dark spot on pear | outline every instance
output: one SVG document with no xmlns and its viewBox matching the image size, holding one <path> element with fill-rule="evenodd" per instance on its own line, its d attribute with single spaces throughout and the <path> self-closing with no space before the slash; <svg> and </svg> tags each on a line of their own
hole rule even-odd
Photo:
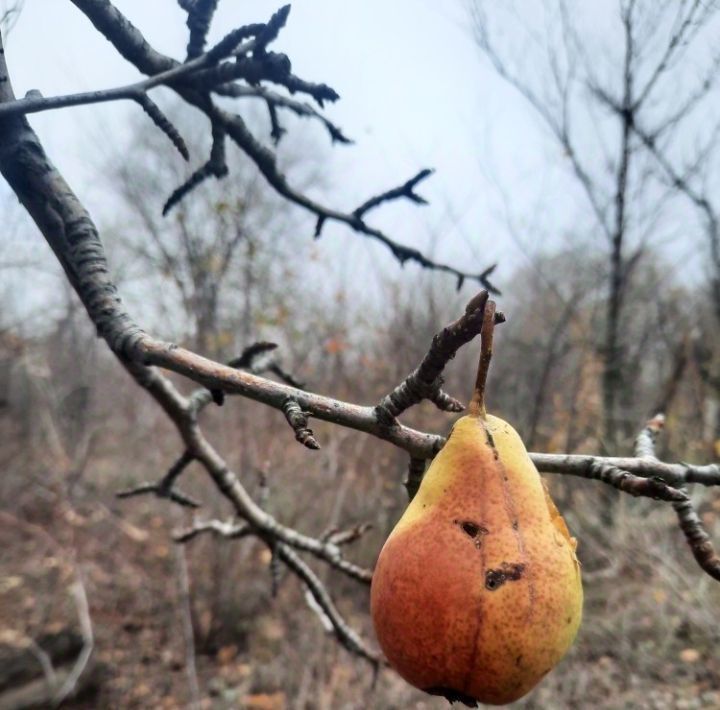
<svg viewBox="0 0 720 710">
<path fill-rule="evenodd" d="M 465 533 L 471 537 L 476 537 L 479 532 L 480 527 L 476 524 L 468 521 L 465 521 L 460 524 L 462 529 Z"/>
<path fill-rule="evenodd" d="M 473 521 L 453 520 L 454 524 L 458 525 L 464 533 L 474 541 L 475 546 L 480 549 L 482 537 L 490 532 L 483 526 Z"/>
<path fill-rule="evenodd" d="M 499 452 L 498 452 L 492 435 L 489 430 L 485 429 L 486 440 L 487 444 L 493 451 L 493 456 L 495 460 L 499 460 Z"/>
<path fill-rule="evenodd" d="M 458 702 L 462 703 L 468 707 L 473 708 L 477 708 L 477 700 L 468 695 L 450 688 L 438 687 L 433 687 L 425 690 L 425 692 L 431 695 L 439 696 L 443 697 L 451 703 Z"/>
<path fill-rule="evenodd" d="M 521 653 L 520 655 L 517 656 L 515 660 L 515 664 L 518 668 L 521 664 L 522 658 L 523 657 Z"/>
<path fill-rule="evenodd" d="M 519 524 L 517 520 L 516 520 L 512 522 L 512 529 L 514 530 L 518 530 L 519 528 Z"/>
<path fill-rule="evenodd" d="M 521 579 L 526 565 L 517 563 L 505 563 L 504 561 L 498 569 L 490 569 L 486 572 L 485 579 L 485 587 L 490 591 L 495 591 L 508 581 L 516 581 Z"/>
</svg>

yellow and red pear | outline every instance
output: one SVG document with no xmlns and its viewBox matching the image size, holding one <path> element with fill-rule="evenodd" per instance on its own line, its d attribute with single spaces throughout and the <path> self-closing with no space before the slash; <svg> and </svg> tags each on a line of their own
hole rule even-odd
<svg viewBox="0 0 720 710">
<path fill-rule="evenodd" d="M 469 414 L 456 422 L 447 441 L 426 472 L 419 489 L 383 547 L 374 572 L 371 594 L 371 609 L 378 640 L 391 665 L 405 680 L 422 690 L 454 700 L 500 704 L 510 703 L 528 693 L 560 660 L 572 644 L 580 624 L 583 597 L 579 565 L 575 553 L 576 544 L 549 495 L 517 432 L 504 420 L 485 414 L 480 386 Z"/>
</svg>

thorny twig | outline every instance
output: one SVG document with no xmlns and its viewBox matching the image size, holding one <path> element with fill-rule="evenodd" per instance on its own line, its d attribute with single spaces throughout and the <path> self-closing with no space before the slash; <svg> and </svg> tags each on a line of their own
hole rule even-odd
<svg viewBox="0 0 720 710">
<path fill-rule="evenodd" d="M 354 210 L 353 214 L 358 220 L 362 220 L 364 215 L 384 202 L 405 198 L 417 204 L 422 205 L 428 204 L 426 200 L 415 192 L 414 189 L 419 183 L 433 174 L 434 170 L 426 168 L 402 185 L 371 198 Z"/>
<path fill-rule="evenodd" d="M 482 326 L 488 295 L 488 291 L 481 291 L 468 303 L 463 316 L 447 326 L 434 336 L 430 348 L 418 367 L 378 403 L 375 412 L 381 421 L 389 425 L 395 425 L 395 418 L 407 409 L 425 399 L 432 401 L 441 411 L 460 412 L 465 408 L 460 402 L 443 391 L 441 374 L 448 362 L 453 358 L 460 347 L 470 341 L 479 333 Z M 497 322 L 504 322 L 504 316 L 500 312 L 496 316 Z"/>
</svg>

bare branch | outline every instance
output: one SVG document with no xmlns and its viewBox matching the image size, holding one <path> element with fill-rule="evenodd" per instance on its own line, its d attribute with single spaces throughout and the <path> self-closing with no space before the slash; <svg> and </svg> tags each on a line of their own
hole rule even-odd
<svg viewBox="0 0 720 710">
<path fill-rule="evenodd" d="M 316 119 L 324 125 L 333 143 L 352 144 L 352 140 L 346 137 L 340 128 L 330 121 L 309 104 L 301 102 L 260 86 L 248 87 L 233 83 L 214 87 L 213 92 L 219 95 L 237 98 L 249 97 L 264 100 L 269 107 L 282 108 L 289 110 L 298 116 Z"/>
<path fill-rule="evenodd" d="M 677 514 L 679 523 L 694 556 L 701 568 L 716 580 L 720 581 L 720 558 L 715 550 L 712 542 L 690 500 L 686 494 L 686 500 L 672 504 Z"/>
<path fill-rule="evenodd" d="M 488 291 L 481 291 L 467 305 L 464 315 L 434 336 L 429 350 L 418 367 L 399 385 L 383 398 L 376 408 L 377 417 L 384 423 L 391 425 L 395 423 L 395 418 L 407 409 L 425 399 L 432 400 L 441 410 L 455 412 L 463 411 L 464 407 L 459 401 L 449 396 L 441 390 L 441 373 L 460 347 L 474 338 L 480 331 L 488 295 Z M 503 322 L 505 317 L 501 314 L 497 314 L 498 322 Z"/>
<path fill-rule="evenodd" d="M 337 638 L 346 649 L 366 659 L 374 665 L 384 664 L 382 657 L 376 652 L 369 648 L 361 638 L 345 621 L 338 611 L 321 581 L 308 565 L 292 550 L 284 544 L 278 544 L 278 553 L 280 558 L 302 581 L 307 587 L 316 602 L 330 621 Z"/>
<path fill-rule="evenodd" d="M 414 188 L 423 180 L 434 174 L 434 169 L 423 169 L 416 175 L 402 185 L 393 189 L 371 198 L 353 211 L 353 215 L 360 221 L 366 213 L 382 204 L 382 203 L 402 198 L 407 199 L 421 205 L 427 205 L 429 202 L 415 192 Z"/>
<path fill-rule="evenodd" d="M 264 341 L 260 341 L 245 348 L 240 356 L 229 361 L 227 366 L 248 371 L 254 374 L 261 374 L 267 371 L 273 373 L 282 381 L 295 388 L 304 389 L 305 384 L 283 369 L 269 354 L 277 349 L 277 344 Z M 197 414 L 212 401 L 221 406 L 224 402 L 225 392 L 221 389 L 209 389 L 201 388 L 190 396 L 191 404 Z"/>
<path fill-rule="evenodd" d="M 329 622 L 332 630 L 342 645 L 350 651 L 374 663 L 382 663 L 381 658 L 376 652 L 372 651 L 343 618 L 337 610 L 325 586 L 311 569 L 288 545 L 261 534 L 245 523 L 211 521 L 197 522 L 188 530 L 177 534 L 173 538 L 178 542 L 186 542 L 203 533 L 209 533 L 228 538 L 237 538 L 252 534 L 260 536 L 269 546 L 273 554 L 273 560 L 282 561 L 305 585 L 324 616 Z M 271 560 L 271 572 L 274 591 L 278 581 L 278 571 Z M 357 539 L 367 528 L 358 525 L 352 539 Z M 337 544 L 344 544 L 351 541 L 347 533 Z"/>
<path fill-rule="evenodd" d="M 385 245 L 401 265 L 411 261 L 423 268 L 444 272 L 455 276 L 459 287 L 467 280 L 475 281 L 493 293 L 500 293 L 489 279 L 497 265 L 492 265 L 481 271 L 463 271 L 429 258 L 418 250 L 398 243 L 380 230 L 370 226 L 353 214 L 327 208 L 291 187 L 277 165 L 275 155 L 258 141 L 238 115 L 227 112 L 214 105 L 208 93 L 218 86 L 224 86 L 237 79 L 243 79 L 254 87 L 262 80 L 275 82 L 292 93 L 299 92 L 310 94 L 321 106 L 325 100 L 333 101 L 339 98 L 336 92 L 324 84 L 312 84 L 292 75 L 288 58 L 284 55 L 264 51 L 264 46 L 273 39 L 286 20 L 289 7 L 283 8 L 265 25 L 249 25 L 237 29 L 200 57 L 181 64 L 155 51 L 145 40 L 141 33 L 107 0 L 72 0 L 124 57 L 145 74 L 152 75 L 149 81 L 167 82 L 186 102 L 204 112 L 213 125 L 219 124 L 227 134 L 254 163 L 271 186 L 291 202 L 308 210 L 317 217 L 316 237 L 320 235 L 322 227 L 328 220 L 343 223 L 358 233 Z M 208 176 L 208 164 L 193 174 L 191 189 Z M 164 205 L 165 213 L 185 194 L 186 190 Z M 229 53 L 236 57 L 235 61 L 213 66 Z M 237 46 L 247 35 L 255 38 Z M 167 72 L 177 72 L 168 79 Z M 182 82 L 176 79 L 182 74 Z"/>
<path fill-rule="evenodd" d="M 430 259 L 418 250 L 401 244 L 392 239 L 379 229 L 370 226 L 353 214 L 349 214 L 325 207 L 293 189 L 278 168 L 274 154 L 257 141 L 240 116 L 234 115 L 216 108 L 213 116 L 222 122 L 229 136 L 253 161 L 265 178 L 278 193 L 293 203 L 305 208 L 318 217 L 315 232 L 315 238 L 320 236 L 324 225 L 329 221 L 340 222 L 350 227 L 356 232 L 379 242 L 386 246 L 401 265 L 411 261 L 426 269 L 441 271 L 456 276 L 460 287 L 465 279 L 478 282 L 491 293 L 501 293 L 489 280 L 497 265 L 493 265 L 480 272 L 466 272 Z"/>
<path fill-rule="evenodd" d="M 217 520 L 209 520 L 207 521 L 194 521 L 191 527 L 185 530 L 174 533 L 172 538 L 179 543 L 185 543 L 204 533 L 212 533 L 221 537 L 235 539 L 245 537 L 254 533 L 251 527 L 248 523 L 230 520 L 225 522 Z"/>
<path fill-rule="evenodd" d="M 259 341 L 246 347 L 238 357 L 228 362 L 229 367 L 254 371 L 261 369 L 258 364 L 259 358 L 264 358 L 267 354 L 276 350 L 278 346 L 275 342 Z"/>
<path fill-rule="evenodd" d="M 565 151 L 566 157 L 570 160 L 573 171 L 583 189 L 600 226 L 606 236 L 610 239 L 611 231 L 603 196 L 580 159 L 570 133 L 567 108 L 568 94 L 568 87 L 564 87 L 562 108 L 559 116 L 554 115 L 536 92 L 518 76 L 510 70 L 493 43 L 487 28 L 487 23 L 478 6 L 476 6 L 475 29 L 478 44 L 490 61 L 498 74 L 503 79 L 523 96 L 538 114 Z"/>
<path fill-rule="evenodd" d="M 24 0 L 16 0 L 8 6 L 6 6 L 0 17 L 0 31 L 7 37 L 12 30 L 18 20 L 24 4 Z"/>
<path fill-rule="evenodd" d="M 689 44 L 688 36 L 693 28 L 697 29 L 701 24 L 697 22 L 697 14 L 702 5 L 701 0 L 693 0 L 689 10 L 684 18 L 680 18 L 681 13 L 684 9 L 685 3 L 681 3 L 678 13 L 680 21 L 676 30 L 672 33 L 664 52 L 660 60 L 651 74 L 644 87 L 639 91 L 634 103 L 634 109 L 639 108 L 646 100 L 659 80 L 666 72 L 674 57 L 678 51 L 684 48 Z"/>
<path fill-rule="evenodd" d="M 286 23 L 290 10 L 290 5 L 286 5 L 275 12 L 266 24 L 246 25 L 230 32 L 211 49 L 207 53 L 210 62 L 213 63 L 232 54 L 238 56 L 252 50 L 254 55 L 264 54 L 266 46 L 276 39 L 279 32 Z M 255 37 L 255 43 L 250 47 L 244 47 L 239 52 L 238 47 L 241 42 L 250 37 Z"/>
<path fill-rule="evenodd" d="M 679 489 L 669 486 L 662 478 L 655 476 L 645 478 L 633 475 L 615 466 L 598 462 L 591 466 L 587 473 L 587 478 L 598 480 L 633 496 L 642 496 L 670 502 L 681 502 L 687 500 L 687 495 Z"/>
<path fill-rule="evenodd" d="M 322 535 L 321 539 L 326 542 L 340 546 L 349 544 L 356 541 L 362 537 L 365 533 L 373 528 L 372 523 L 360 523 L 351 528 L 342 530 L 342 529 L 333 528 Z"/>
<path fill-rule="evenodd" d="M 158 483 L 142 483 L 137 486 L 115 493 L 117 498 L 124 499 L 148 494 L 152 494 L 160 498 L 165 498 L 182 506 L 192 508 L 198 508 L 202 505 L 198 501 L 180 491 L 174 489 L 164 492 Z"/>
<path fill-rule="evenodd" d="M 616 467 L 633 475 L 645 478 L 657 476 L 670 485 L 679 486 L 688 483 L 697 483 L 707 486 L 720 486 L 720 464 L 695 465 L 686 463 L 671 463 L 631 457 L 610 457 L 576 454 L 562 454 L 530 453 L 531 458 L 540 472 L 587 477 L 590 467 L 597 463 Z"/>
<path fill-rule="evenodd" d="M 53 706 L 60 706 L 65 699 L 72 695 L 80 678 L 86 669 L 94 649 L 94 635 L 85 586 L 78 570 L 76 571 L 76 580 L 72 587 L 72 591 L 78 616 L 83 642 L 82 650 L 61 687 L 53 697 Z"/>
<path fill-rule="evenodd" d="M 189 153 L 184 140 L 177 129 L 163 113 L 160 109 L 146 94 L 141 93 L 133 98 L 143 109 L 153 121 L 167 136 L 185 160 L 189 160 Z"/>
<path fill-rule="evenodd" d="M 694 508 L 685 488 L 681 487 L 676 490 L 683 495 L 672 503 L 677 516 L 680 527 L 684 534 L 694 556 L 699 565 L 708 574 L 720 582 L 720 559 L 715 550 L 711 539 Z M 655 442 L 664 425 L 664 417 L 661 413 L 648 422 L 636 441 L 636 453 L 651 461 L 657 461 L 654 452 Z"/>
</svg>

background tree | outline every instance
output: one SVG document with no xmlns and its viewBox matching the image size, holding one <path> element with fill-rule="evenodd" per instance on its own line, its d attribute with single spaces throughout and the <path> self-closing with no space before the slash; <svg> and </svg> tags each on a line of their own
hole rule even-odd
<svg viewBox="0 0 720 710">
<path fill-rule="evenodd" d="M 659 172 L 646 148 L 646 143 L 685 146 L 697 136 L 703 146 L 689 172 L 710 160 L 717 144 L 712 130 L 705 139 L 705 126 L 696 120 L 698 108 L 712 101 L 718 60 L 710 46 L 718 27 L 718 4 L 713 2 L 652 3 L 639 0 L 623 0 L 604 37 L 622 37 L 619 50 L 593 33 L 593 23 L 609 21 L 598 9 L 572 7 L 563 0 L 551 1 L 532 9 L 540 16 L 529 19 L 515 2 L 490 12 L 483 1 L 472 2 L 478 45 L 500 75 L 520 92 L 556 141 L 587 205 L 587 228 L 606 248 L 606 301 L 603 334 L 598 346 L 602 355 L 603 445 L 611 453 L 629 442 L 639 413 L 632 383 L 630 328 L 626 322 L 628 293 L 638 266 L 652 245 L 673 236 L 674 227 L 666 219 L 668 204 L 680 197 L 682 185 L 676 180 L 658 180 Z M 514 29 L 512 44 L 499 41 L 504 27 Z M 635 126 L 651 126 L 645 145 Z M 518 51 L 522 44 L 530 51 Z"/>
</svg>

